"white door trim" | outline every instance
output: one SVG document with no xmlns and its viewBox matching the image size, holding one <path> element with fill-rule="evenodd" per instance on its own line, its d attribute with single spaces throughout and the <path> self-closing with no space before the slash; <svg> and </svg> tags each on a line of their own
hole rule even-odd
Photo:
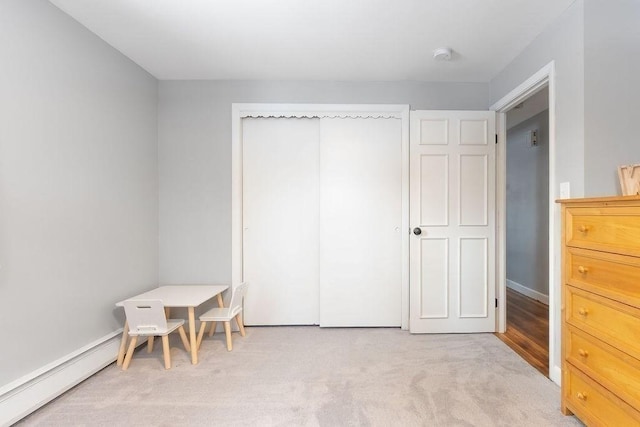
<svg viewBox="0 0 640 427">
<path fill-rule="evenodd" d="M 325 116 L 368 117 L 395 117 L 401 119 L 402 123 L 401 147 L 402 165 L 402 217 L 401 221 L 402 239 L 402 248 L 401 311 L 402 315 L 401 324 L 402 329 L 408 329 L 409 321 L 409 106 L 392 104 L 314 104 L 232 103 L 232 110 L 232 227 L 232 282 L 237 283 L 243 282 L 242 216 L 242 117 L 321 117 Z"/>
<path fill-rule="evenodd" d="M 555 106 L 556 102 L 555 63 L 551 61 L 489 108 L 497 112 L 497 126 L 499 143 L 497 149 L 497 225 L 498 229 L 497 242 L 497 293 L 499 301 L 497 321 L 498 321 L 498 332 L 503 333 L 506 329 L 506 189 L 506 112 L 545 86 L 548 86 L 549 98 L 549 367 L 549 376 L 552 381 L 559 385 L 561 380 L 561 362 L 557 346 L 560 338 L 560 264 L 560 210 L 555 202 L 556 196 L 556 129 L 556 117 Z"/>
</svg>

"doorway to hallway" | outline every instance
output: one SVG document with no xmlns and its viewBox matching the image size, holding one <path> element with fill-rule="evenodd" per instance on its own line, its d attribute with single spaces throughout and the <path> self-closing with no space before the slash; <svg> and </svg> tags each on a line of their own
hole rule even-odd
<svg viewBox="0 0 640 427">
<path fill-rule="evenodd" d="M 506 344 L 545 376 L 549 376 L 549 306 L 526 296 L 512 289 L 507 288 L 507 330 L 503 333 L 496 333 L 497 337 Z"/>
</svg>

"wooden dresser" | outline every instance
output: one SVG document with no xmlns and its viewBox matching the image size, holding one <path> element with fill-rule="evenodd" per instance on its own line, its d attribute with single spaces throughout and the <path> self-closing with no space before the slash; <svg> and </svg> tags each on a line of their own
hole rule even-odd
<svg viewBox="0 0 640 427">
<path fill-rule="evenodd" d="M 562 411 L 566 414 L 574 414 L 588 426 L 640 426 L 640 196 L 561 200 L 563 225 L 562 240 Z"/>
</svg>

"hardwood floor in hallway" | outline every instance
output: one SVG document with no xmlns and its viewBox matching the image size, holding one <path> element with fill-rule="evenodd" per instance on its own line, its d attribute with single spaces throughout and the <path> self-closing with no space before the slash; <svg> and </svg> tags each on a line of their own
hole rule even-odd
<svg viewBox="0 0 640 427">
<path fill-rule="evenodd" d="M 495 333 L 499 338 L 529 363 L 546 376 L 549 376 L 549 307 L 542 303 L 517 292 L 507 287 L 507 331 L 503 334 Z"/>
</svg>

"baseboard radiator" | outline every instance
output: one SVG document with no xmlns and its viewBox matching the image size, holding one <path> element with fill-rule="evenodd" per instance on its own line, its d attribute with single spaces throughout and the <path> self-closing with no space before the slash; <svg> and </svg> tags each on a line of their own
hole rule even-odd
<svg viewBox="0 0 640 427">
<path fill-rule="evenodd" d="M 84 380 L 115 361 L 119 348 L 122 328 L 101 338 L 76 351 L 53 362 L 0 388 L 0 426 L 9 426 L 23 418 Z"/>
</svg>

